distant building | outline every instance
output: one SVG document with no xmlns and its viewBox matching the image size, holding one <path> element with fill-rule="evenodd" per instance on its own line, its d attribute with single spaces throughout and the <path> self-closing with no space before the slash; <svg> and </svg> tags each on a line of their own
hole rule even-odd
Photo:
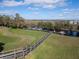
<svg viewBox="0 0 79 59">
<path fill-rule="evenodd" d="M 79 20 L 70 20 L 69 22 L 70 24 L 74 24 L 75 25 L 79 23 Z"/>
<path fill-rule="evenodd" d="M 70 24 L 74 24 L 74 21 L 69 21 Z"/>
</svg>

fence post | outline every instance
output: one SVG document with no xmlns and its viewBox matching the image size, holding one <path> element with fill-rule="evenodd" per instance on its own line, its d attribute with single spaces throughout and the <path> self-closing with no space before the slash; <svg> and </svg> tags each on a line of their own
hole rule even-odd
<svg viewBox="0 0 79 59">
<path fill-rule="evenodd" d="M 16 52 L 15 48 L 14 51 L 14 59 L 17 59 Z"/>
<path fill-rule="evenodd" d="M 25 57 L 24 48 L 22 49 L 23 51 L 23 59 L 25 59 Z"/>
</svg>

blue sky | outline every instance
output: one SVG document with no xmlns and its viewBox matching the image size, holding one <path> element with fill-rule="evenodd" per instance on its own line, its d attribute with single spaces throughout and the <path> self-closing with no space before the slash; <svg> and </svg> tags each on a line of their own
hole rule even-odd
<svg viewBox="0 0 79 59">
<path fill-rule="evenodd" d="M 23 17 L 27 19 L 75 19 L 73 20 L 78 19 L 79 19 L 79 0 L 0 0 L 0 14 L 11 15 L 16 15 L 14 14 L 18 13 Z"/>
</svg>

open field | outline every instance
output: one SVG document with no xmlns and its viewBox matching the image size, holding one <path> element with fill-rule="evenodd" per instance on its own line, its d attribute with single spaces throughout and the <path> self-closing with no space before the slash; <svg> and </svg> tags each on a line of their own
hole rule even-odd
<svg viewBox="0 0 79 59">
<path fill-rule="evenodd" d="M 16 29 L 15 29 L 3 27 L 1 28 L 0 29 L 0 42 L 1 42 L 5 43 L 4 47 L 4 51 L 10 50 L 23 47 L 26 45 L 27 47 L 27 45 L 32 43 L 38 39 L 39 39 L 47 32 L 36 31 L 30 30 Z"/>
<path fill-rule="evenodd" d="M 77 37 L 72 37 L 55 34 L 52 34 L 45 42 L 33 51 L 25 57 L 27 58 L 25 59 L 79 59 L 79 38 Z"/>
</svg>

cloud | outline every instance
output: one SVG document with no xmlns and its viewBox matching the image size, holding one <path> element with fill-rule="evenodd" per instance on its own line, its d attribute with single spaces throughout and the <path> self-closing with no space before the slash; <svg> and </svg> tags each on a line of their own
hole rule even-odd
<svg viewBox="0 0 79 59">
<path fill-rule="evenodd" d="M 51 4 L 47 4 L 46 6 L 46 4 L 41 7 L 51 9 L 58 7 L 55 3 L 55 5 Z"/>
<path fill-rule="evenodd" d="M 40 8 L 38 7 L 42 8 L 53 9 L 57 7 L 62 7 L 67 6 L 67 5 L 66 1 L 68 0 L 27 0 L 25 1 L 29 3 L 26 4 L 32 4 L 33 7 L 32 8 L 36 7 Z M 35 10 L 36 10 L 36 9 L 35 8 Z"/>
<path fill-rule="evenodd" d="M 62 2 L 66 1 L 64 0 L 24 0 L 24 2 L 29 3 L 41 4 L 52 4 Z"/>
<path fill-rule="evenodd" d="M 64 11 L 64 14 L 69 14 L 75 16 L 77 16 L 78 15 L 79 17 L 79 8 L 75 9 L 72 9 L 68 8 L 70 9 L 66 9 L 62 10 Z"/>
<path fill-rule="evenodd" d="M 14 0 L 2 0 L 4 1 L 0 3 L 0 5 L 5 6 L 15 6 L 24 5 L 35 4 L 33 5 L 38 6 L 46 8 L 50 8 L 59 6 L 63 6 L 66 5 L 66 0 L 27 0 L 21 1 L 23 0 L 18 1 Z"/>
<path fill-rule="evenodd" d="M 2 4 L 1 2 L 0 5 L 5 6 L 16 6 L 23 5 L 23 1 L 20 1 L 18 2 L 14 0 L 3 0 Z"/>
<path fill-rule="evenodd" d="M 25 0 L 25 3 L 28 4 L 34 4 L 36 6 L 44 8 L 52 8 L 59 7 L 66 6 L 66 1 L 68 0 Z"/>
<path fill-rule="evenodd" d="M 71 20 L 71 18 L 75 19 L 79 19 L 79 8 L 75 9 L 71 8 L 67 8 L 63 9 L 61 13 L 58 14 L 59 17 L 64 18 L 70 18 Z"/>
<path fill-rule="evenodd" d="M 27 10 L 32 10 L 35 11 L 40 9 L 37 7 L 28 7 Z"/>
<path fill-rule="evenodd" d="M 11 15 L 19 12 L 12 10 L 0 10 L 0 16 L 2 13 L 2 15 L 6 14 L 7 15 Z"/>
</svg>

